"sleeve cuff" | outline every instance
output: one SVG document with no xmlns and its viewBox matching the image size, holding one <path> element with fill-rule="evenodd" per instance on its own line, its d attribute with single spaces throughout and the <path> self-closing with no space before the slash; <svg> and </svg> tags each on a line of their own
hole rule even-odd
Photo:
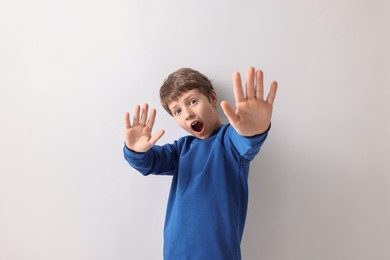
<svg viewBox="0 0 390 260">
<path fill-rule="evenodd" d="M 145 153 L 143 152 L 137 152 L 132 150 L 127 147 L 125 143 L 124 144 L 123 151 L 126 157 L 132 159 L 142 159 L 144 157 Z"/>
</svg>

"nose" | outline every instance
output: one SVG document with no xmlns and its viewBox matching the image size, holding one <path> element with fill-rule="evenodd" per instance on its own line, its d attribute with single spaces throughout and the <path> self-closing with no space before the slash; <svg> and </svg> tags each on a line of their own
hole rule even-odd
<svg viewBox="0 0 390 260">
<path fill-rule="evenodd" d="M 186 108 L 184 112 L 185 112 L 185 119 L 187 120 L 191 120 L 189 119 L 193 118 L 194 114 L 191 109 L 187 108 Z"/>
</svg>

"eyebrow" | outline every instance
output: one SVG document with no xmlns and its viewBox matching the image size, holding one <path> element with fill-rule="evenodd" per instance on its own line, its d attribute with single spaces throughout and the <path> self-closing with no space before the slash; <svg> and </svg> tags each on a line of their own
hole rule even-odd
<svg viewBox="0 0 390 260">
<path fill-rule="evenodd" d="M 189 96 L 185 97 L 184 98 L 186 104 L 190 99 L 197 98 L 198 98 L 196 94 L 190 94 Z M 175 110 L 178 106 L 179 105 L 175 105 L 169 109 L 172 111 Z M 184 93 L 183 96 L 185 95 Z"/>
<path fill-rule="evenodd" d="M 170 107 L 171 112 L 172 111 L 176 109 L 177 107 L 177 105 L 172 106 L 174 107 Z"/>
</svg>

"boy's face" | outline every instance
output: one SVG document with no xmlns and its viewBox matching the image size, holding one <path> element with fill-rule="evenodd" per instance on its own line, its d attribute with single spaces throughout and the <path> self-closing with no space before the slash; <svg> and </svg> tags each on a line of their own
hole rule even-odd
<svg viewBox="0 0 390 260">
<path fill-rule="evenodd" d="M 216 106 L 217 98 L 214 92 L 210 100 L 197 89 L 193 89 L 189 91 L 184 93 L 179 97 L 177 101 L 173 101 L 169 104 L 169 108 L 174 118 L 178 125 L 191 134 L 200 139 L 205 139 L 211 136 L 214 131 L 219 128 L 222 124 L 218 116 Z"/>
</svg>

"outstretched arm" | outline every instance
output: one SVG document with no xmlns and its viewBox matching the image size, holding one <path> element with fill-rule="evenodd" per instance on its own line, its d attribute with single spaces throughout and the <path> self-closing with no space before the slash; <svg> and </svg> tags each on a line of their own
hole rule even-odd
<svg viewBox="0 0 390 260">
<path fill-rule="evenodd" d="M 234 110 L 232 106 L 226 101 L 221 101 L 221 106 L 230 123 L 239 134 L 243 136 L 253 136 L 265 132 L 269 127 L 272 115 L 273 105 L 277 89 L 277 81 L 272 82 L 268 95 L 265 101 L 264 98 L 263 72 L 261 70 L 255 71 L 255 68 L 251 67 L 247 69 L 246 78 L 246 97 L 244 93 L 240 73 L 237 72 L 233 74 L 234 96 L 235 97 L 236 109 Z"/>
<path fill-rule="evenodd" d="M 125 141 L 126 147 L 136 152 L 146 152 L 161 138 L 164 133 L 163 129 L 159 131 L 152 136 L 152 130 L 155 120 L 156 114 L 156 110 L 152 109 L 148 120 L 148 104 L 144 104 L 142 108 L 142 112 L 140 116 L 141 109 L 139 105 L 136 106 L 133 118 L 133 123 L 131 126 L 130 119 L 130 115 L 127 111 L 125 114 Z"/>
</svg>

